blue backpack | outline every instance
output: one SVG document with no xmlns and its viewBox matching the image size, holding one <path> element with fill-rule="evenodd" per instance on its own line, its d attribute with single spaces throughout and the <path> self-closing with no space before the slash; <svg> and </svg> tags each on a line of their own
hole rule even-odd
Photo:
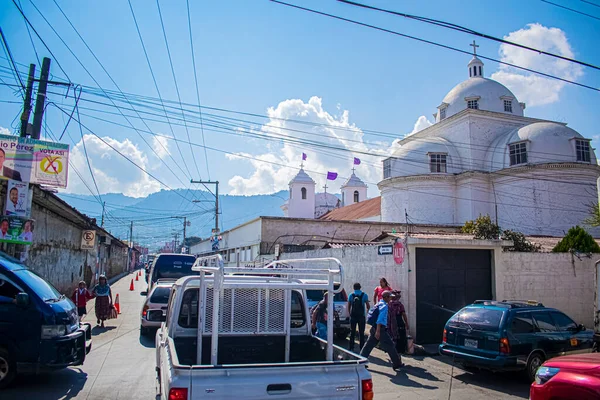
<svg viewBox="0 0 600 400">
<path fill-rule="evenodd" d="M 376 326 L 377 324 L 377 320 L 379 316 L 379 312 L 380 312 L 378 304 L 375 304 L 374 306 L 369 309 L 367 320 L 367 323 L 372 326 Z"/>
</svg>

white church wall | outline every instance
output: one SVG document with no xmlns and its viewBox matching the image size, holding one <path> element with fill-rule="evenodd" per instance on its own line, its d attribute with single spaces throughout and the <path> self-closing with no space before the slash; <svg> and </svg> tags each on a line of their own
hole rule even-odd
<svg viewBox="0 0 600 400">
<path fill-rule="evenodd" d="M 315 218 L 315 184 L 305 183 L 304 184 L 296 183 L 291 188 L 291 198 L 289 199 L 288 212 L 288 216 L 292 218 Z M 302 199 L 302 188 L 306 188 L 306 199 Z"/>
<path fill-rule="evenodd" d="M 467 221 L 475 219 L 481 215 L 489 215 L 494 219 L 494 208 L 492 191 L 488 176 L 480 174 L 468 174 L 457 177 L 456 183 L 457 203 L 457 224 L 462 225 Z"/>
</svg>

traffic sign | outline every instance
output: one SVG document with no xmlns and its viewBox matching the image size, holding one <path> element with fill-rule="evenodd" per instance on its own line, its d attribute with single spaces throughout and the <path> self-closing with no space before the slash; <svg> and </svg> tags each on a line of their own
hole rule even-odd
<svg viewBox="0 0 600 400">
<path fill-rule="evenodd" d="M 396 264 L 402 264 L 404 260 L 404 250 L 405 250 L 403 242 L 400 240 L 396 240 L 396 241 L 393 247 L 393 254 L 394 260 Z"/>
<path fill-rule="evenodd" d="M 389 255 L 393 254 L 393 245 L 389 244 L 385 244 L 387 245 L 382 245 L 378 246 L 378 255 Z"/>
</svg>

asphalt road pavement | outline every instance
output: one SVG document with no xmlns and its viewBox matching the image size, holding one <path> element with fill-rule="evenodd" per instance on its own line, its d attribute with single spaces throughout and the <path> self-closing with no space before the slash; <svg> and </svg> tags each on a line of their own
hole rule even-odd
<svg viewBox="0 0 600 400">
<path fill-rule="evenodd" d="M 129 285 L 134 275 L 130 274 L 112 285 L 114 295 L 119 294 L 122 314 L 115 320 L 107 321 L 105 328 L 96 327 L 92 301 L 88 303 L 89 316 L 85 320 L 93 324 L 93 347 L 83 366 L 71 368 L 51 373 L 19 376 L 11 388 L 0 392 L 0 400 L 34 400 L 81 399 L 100 400 L 126 399 L 130 400 L 145 399 L 155 399 L 155 352 L 153 339 L 139 336 L 139 316 L 145 296 L 141 294 L 147 288 L 142 274 L 139 281 L 134 282 L 135 290 L 129 291 Z M 465 400 L 470 399 L 527 399 L 529 386 L 520 373 L 469 373 L 451 365 L 451 360 L 440 357 L 402 357 L 406 367 L 400 372 L 393 371 L 387 355 L 375 348 L 370 359 L 369 369 L 373 376 L 375 399 L 445 399 Z"/>
</svg>

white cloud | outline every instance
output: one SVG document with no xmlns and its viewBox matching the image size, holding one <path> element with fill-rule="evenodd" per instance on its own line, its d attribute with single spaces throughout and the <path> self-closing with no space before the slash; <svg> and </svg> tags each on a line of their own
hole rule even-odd
<svg viewBox="0 0 600 400">
<path fill-rule="evenodd" d="M 426 117 L 422 115 L 417 120 L 414 125 L 413 130 L 408 134 L 405 136 L 409 136 L 429 127 L 433 125 L 433 123 L 429 121 Z"/>
<path fill-rule="evenodd" d="M 559 100 L 560 92 L 567 83 L 501 64 L 498 71 L 492 74 L 491 78 L 504 84 L 515 93 L 519 101 L 526 102 L 528 106 L 538 106 L 553 103 Z M 499 52 L 501 61 L 513 64 L 571 80 L 575 80 L 583 75 L 582 67 L 574 63 L 505 44 L 501 44 Z M 504 37 L 507 40 L 574 59 L 574 53 L 563 30 L 557 28 L 549 28 L 537 23 L 533 23 Z"/>
<path fill-rule="evenodd" d="M 123 142 L 107 136 L 102 138 L 107 144 L 95 136 L 90 134 L 84 136 L 90 165 L 97 183 L 100 193 L 122 193 L 128 196 L 142 197 L 161 189 L 160 184 L 113 150 L 110 146 L 116 149 L 129 159 L 144 169 L 148 170 L 149 164 L 147 156 L 133 143 L 127 138 Z M 83 146 L 83 142 L 79 141 L 71 150 L 70 157 L 72 163 L 85 180 L 88 186 L 95 192 Z M 90 194 L 87 188 L 74 171 L 70 171 L 67 191 L 80 194 Z"/>
<path fill-rule="evenodd" d="M 4 135 L 8 135 L 10 134 L 10 130 L 1 126 L 0 127 L 0 134 Z"/>
<path fill-rule="evenodd" d="M 168 140 L 166 137 L 158 136 L 153 136 L 153 141 L 152 146 L 154 151 L 161 159 L 170 154 L 170 152 L 168 146 Z"/>
<path fill-rule="evenodd" d="M 228 181 L 231 194 L 241 194 L 250 195 L 288 189 L 288 183 L 297 173 L 303 151 L 309 157 L 305 163 L 305 170 L 317 182 L 317 191 L 322 191 L 327 171 L 339 172 L 339 178 L 334 182 L 328 182 L 328 192 L 339 192 L 339 188 L 344 182 L 344 177 L 350 176 L 353 157 L 358 157 L 361 161 L 361 165 L 357 166 L 356 173 L 368 184 L 373 195 L 378 192 L 375 183 L 381 181 L 381 158 L 376 156 L 388 154 L 389 143 L 364 143 L 362 130 L 349 121 L 349 111 L 337 109 L 339 116 L 334 116 L 323 108 L 321 97 L 312 96 L 307 103 L 299 99 L 291 99 L 280 102 L 276 107 L 267 110 L 270 121 L 261 128 L 261 134 L 287 138 L 300 137 L 304 140 L 317 141 L 327 145 L 346 149 L 351 151 L 339 151 L 321 148 L 314 149 L 306 146 L 275 141 L 267 143 L 267 150 L 264 154 L 252 156 L 255 160 L 237 156 L 228 156 L 229 159 L 243 159 L 248 161 L 255 170 L 246 176 L 236 175 Z M 307 122 L 311 124 L 303 124 L 294 121 Z"/>
</svg>

